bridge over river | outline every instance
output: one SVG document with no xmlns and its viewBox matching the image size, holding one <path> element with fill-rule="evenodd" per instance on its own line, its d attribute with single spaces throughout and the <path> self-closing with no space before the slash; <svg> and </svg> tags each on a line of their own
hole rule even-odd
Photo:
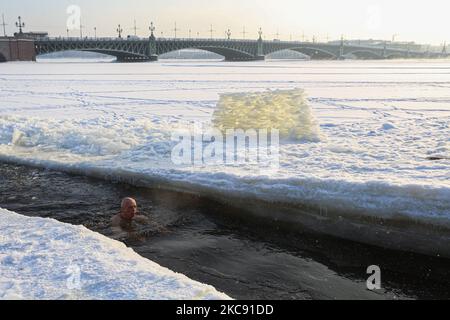
<svg viewBox="0 0 450 320">
<path fill-rule="evenodd" d="M 269 40 L 263 40 L 261 31 L 257 40 L 231 39 L 212 39 L 156 38 L 152 32 L 149 38 L 60 38 L 40 37 L 33 39 L 21 39 L 19 35 L 13 38 L 0 38 L 0 61 L 19 60 L 35 60 L 37 55 L 70 50 L 95 52 L 115 56 L 118 61 L 128 62 L 149 61 L 156 61 L 159 55 L 170 52 L 185 49 L 199 49 L 209 51 L 220 55 L 229 61 L 241 61 L 264 60 L 267 55 L 284 50 L 292 50 L 303 54 L 313 59 L 344 59 L 348 58 L 361 59 L 425 58 L 437 58 L 450 56 L 444 50 L 440 52 L 419 51 L 389 46 L 385 43 L 380 45 L 356 45 L 343 40 L 335 42 L 308 42 Z M 20 47 L 26 47 L 25 53 L 20 54 Z"/>
</svg>

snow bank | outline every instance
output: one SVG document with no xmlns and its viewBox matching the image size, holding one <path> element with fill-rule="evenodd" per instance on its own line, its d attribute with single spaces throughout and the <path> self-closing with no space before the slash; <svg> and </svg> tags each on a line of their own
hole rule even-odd
<svg viewBox="0 0 450 320">
<path fill-rule="evenodd" d="M 52 219 L 26 217 L 0 208 L 0 299 L 163 299 L 230 299 L 224 294 L 216 291 L 213 287 L 191 280 L 185 276 L 171 271 L 151 261 L 140 256 L 122 243 L 93 232 L 81 226 L 75 226 L 58 222 Z"/>
</svg>

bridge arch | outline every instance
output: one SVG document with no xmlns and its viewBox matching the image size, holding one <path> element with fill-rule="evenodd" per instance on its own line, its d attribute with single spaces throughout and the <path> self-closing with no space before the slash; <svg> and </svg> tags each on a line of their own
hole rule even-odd
<svg viewBox="0 0 450 320">
<path fill-rule="evenodd" d="M 219 55 L 210 51 L 194 48 L 186 48 L 188 49 L 183 49 L 172 51 L 159 55 L 158 59 L 166 59 L 177 58 L 181 57 L 187 59 L 201 57 L 207 59 L 224 59 L 225 57 L 221 55 Z"/>
<path fill-rule="evenodd" d="M 48 39 L 36 40 L 35 45 L 36 55 L 64 51 L 83 51 L 100 53 L 115 56 L 118 61 L 143 61 L 150 60 L 151 57 L 147 56 L 148 50 L 148 41 L 135 40 L 115 39 L 104 38 L 99 39 L 85 38 L 87 39 L 57 38 L 53 39 Z"/>
<path fill-rule="evenodd" d="M 206 47 L 200 46 L 195 48 L 199 49 L 212 52 L 220 55 L 225 57 L 225 60 L 231 61 L 252 60 L 254 59 L 253 55 L 250 54 L 246 52 L 239 50 L 221 47 L 216 47 L 208 46 Z"/>
<path fill-rule="evenodd" d="M 83 51 L 94 52 L 103 54 L 113 56 L 117 58 L 117 61 L 141 61 L 148 60 L 148 57 L 145 55 L 141 55 L 125 51 L 115 50 L 95 49 L 84 49 L 78 51 Z"/>
<path fill-rule="evenodd" d="M 168 49 L 159 51 L 158 55 L 164 54 L 176 51 L 188 49 L 196 49 L 211 52 L 223 56 L 225 60 L 230 61 L 243 61 L 254 60 L 254 56 L 247 52 L 240 50 L 232 48 L 228 48 L 219 46 L 207 45 L 192 45 L 188 46 Z"/>
<path fill-rule="evenodd" d="M 266 54 L 265 58 L 270 59 L 286 59 L 303 60 L 311 58 L 305 54 L 294 50 L 288 49 L 284 49 L 276 51 Z"/>
<path fill-rule="evenodd" d="M 298 46 L 296 47 L 287 47 L 274 50 L 270 51 L 265 53 L 267 54 L 265 55 L 270 54 L 284 50 L 290 50 L 298 52 L 311 58 L 312 59 L 337 59 L 338 57 L 336 54 L 330 51 L 321 48 L 309 46 Z"/>
<path fill-rule="evenodd" d="M 112 54 L 103 52 L 98 52 L 89 50 L 73 49 L 67 50 L 61 50 L 49 52 L 38 53 L 37 55 L 38 59 L 40 56 L 41 58 L 46 57 L 58 57 L 58 54 L 62 53 L 87 53 L 85 52 L 92 53 L 100 53 L 104 55 L 106 56 L 104 57 L 109 57 L 113 58 L 116 57 Z M 84 56 L 89 57 L 89 55 L 86 55 Z M 70 54 L 68 55 L 71 56 Z"/>
<path fill-rule="evenodd" d="M 401 59 L 406 58 L 406 55 L 399 52 L 395 52 L 397 53 L 393 53 L 387 54 L 385 58 L 388 59 Z"/>
<path fill-rule="evenodd" d="M 334 53 L 329 51 L 321 48 L 313 47 L 296 47 L 288 49 L 299 52 L 308 56 L 312 59 L 336 59 L 339 57 Z"/>
<path fill-rule="evenodd" d="M 352 55 L 360 59 L 381 59 L 385 58 L 381 55 L 373 51 L 369 50 L 353 50 L 355 51 L 351 51 L 344 54 L 347 55 Z"/>
<path fill-rule="evenodd" d="M 117 61 L 143 61 L 148 60 L 148 56 L 128 52 L 126 51 L 108 49 L 86 48 L 77 48 L 75 49 L 66 49 L 54 50 L 47 52 L 38 53 L 38 57 L 41 55 L 49 54 L 59 52 L 70 52 L 68 51 L 89 52 L 98 53 L 114 57 L 116 57 Z"/>
</svg>

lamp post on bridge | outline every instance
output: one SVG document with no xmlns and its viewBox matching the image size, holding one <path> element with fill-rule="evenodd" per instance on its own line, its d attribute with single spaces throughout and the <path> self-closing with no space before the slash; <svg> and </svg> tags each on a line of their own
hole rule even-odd
<svg viewBox="0 0 450 320">
<path fill-rule="evenodd" d="M 25 26 L 25 22 L 24 24 L 21 20 L 21 16 L 18 17 L 18 22 L 16 22 L 16 27 L 20 28 L 19 29 L 19 34 L 22 34 L 23 32 L 23 30 L 22 30 Z"/>
<path fill-rule="evenodd" d="M 151 22 L 150 25 L 149 29 L 151 33 L 149 38 L 148 53 L 147 53 L 150 58 L 151 61 L 155 61 L 158 60 L 156 43 L 156 39 L 154 33 L 156 29 L 153 22 Z"/>
<path fill-rule="evenodd" d="M 176 40 L 177 37 L 177 31 L 179 31 L 181 30 L 177 28 L 177 24 L 175 21 L 174 25 L 174 29 L 171 31 L 174 31 L 174 36 Z"/>
<path fill-rule="evenodd" d="M 213 39 L 213 34 L 215 30 L 213 30 L 213 26 L 211 23 L 210 27 L 210 31 L 209 29 L 210 35 L 210 39 Z"/>
<path fill-rule="evenodd" d="M 229 28 L 226 32 L 227 39 L 230 40 L 231 38 L 231 31 Z"/>
<path fill-rule="evenodd" d="M 8 36 L 6 34 L 6 26 L 9 25 L 5 23 L 4 14 L 2 14 L 2 21 L 3 31 L 4 37 Z"/>
<path fill-rule="evenodd" d="M 120 24 L 118 24 L 118 29 L 117 27 L 116 32 L 118 32 L 118 38 L 120 38 L 121 40 L 122 36 L 123 29 L 122 29 Z"/>
<path fill-rule="evenodd" d="M 280 34 L 277 28 L 277 32 L 273 35 L 275 36 L 275 40 L 280 40 Z"/>
<path fill-rule="evenodd" d="M 154 37 L 154 32 L 156 29 L 153 22 L 151 22 L 150 25 L 149 29 L 151 32 L 151 37 Z"/>
<path fill-rule="evenodd" d="M 84 38 L 83 37 L 83 35 L 82 31 L 84 27 L 81 23 L 81 18 L 80 21 L 80 39 Z"/>
<path fill-rule="evenodd" d="M 137 30 L 139 29 L 136 24 L 136 19 L 134 19 L 134 27 L 132 28 L 134 31 L 134 36 L 137 36 Z"/>
<path fill-rule="evenodd" d="M 97 39 L 97 27 L 94 27 L 94 38 Z"/>
</svg>

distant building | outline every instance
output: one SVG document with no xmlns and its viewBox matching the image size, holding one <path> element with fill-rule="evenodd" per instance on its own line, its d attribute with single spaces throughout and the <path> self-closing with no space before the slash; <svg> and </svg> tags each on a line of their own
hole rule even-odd
<svg viewBox="0 0 450 320">
<path fill-rule="evenodd" d="M 405 50 L 418 51 L 422 51 L 426 49 L 426 46 L 418 44 L 414 42 L 401 42 L 395 41 L 395 42 L 383 40 L 373 39 L 364 40 L 362 39 L 354 39 L 350 40 L 344 40 L 345 45 L 349 45 L 372 46 L 376 46 L 380 47 L 385 45 L 390 48 L 395 48 Z M 334 41 L 329 41 L 328 44 L 334 44 L 339 45 L 341 40 L 336 40 Z"/>
</svg>

